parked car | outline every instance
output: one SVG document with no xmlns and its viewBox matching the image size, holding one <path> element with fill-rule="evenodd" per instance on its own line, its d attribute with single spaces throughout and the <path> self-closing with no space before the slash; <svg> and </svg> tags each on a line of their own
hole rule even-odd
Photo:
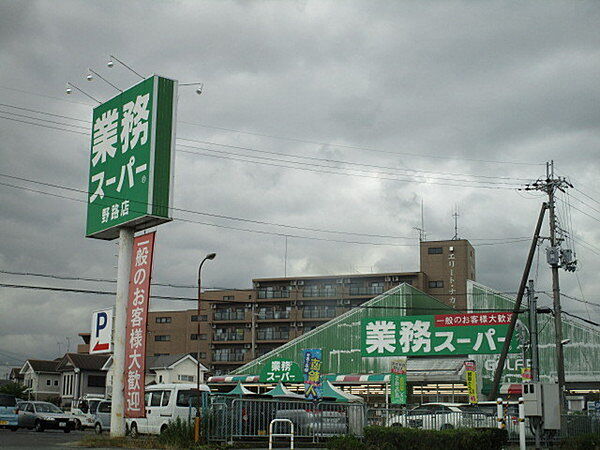
<svg viewBox="0 0 600 450">
<path fill-rule="evenodd" d="M 179 419 L 186 420 L 191 416 L 195 416 L 195 408 L 197 396 L 197 386 L 194 384 L 158 384 L 145 387 L 145 402 L 146 418 L 132 418 L 126 420 L 126 425 L 129 432 L 132 437 L 137 437 L 138 434 L 160 434 L 165 430 L 169 422 Z M 206 392 L 206 398 L 211 391 L 206 385 L 201 384 L 200 389 L 201 393 Z"/>
<path fill-rule="evenodd" d="M 96 413 L 94 417 L 94 427 L 96 434 L 100 434 L 104 431 L 110 431 L 111 413 L 111 401 L 105 400 L 99 403 L 96 409 Z"/>
<path fill-rule="evenodd" d="M 40 433 L 47 429 L 58 429 L 68 433 L 75 428 L 75 422 L 71 415 L 64 412 L 54 404 L 48 402 L 34 401 L 19 403 L 19 414 L 18 425 L 25 428 L 34 429 Z"/>
<path fill-rule="evenodd" d="M 71 413 L 75 421 L 76 429 L 94 428 L 95 422 L 95 416 L 97 405 L 104 399 L 96 396 L 84 396 L 83 398 L 73 403 L 71 407 Z"/>
<path fill-rule="evenodd" d="M 425 403 L 407 412 L 394 414 L 389 416 L 387 422 L 387 426 L 399 426 L 415 428 L 443 430 L 464 427 L 492 427 L 496 425 L 495 416 L 487 413 L 488 412 L 468 404 L 450 403 Z"/>
<path fill-rule="evenodd" d="M 8 394 L 0 394 L 0 428 L 8 428 L 12 431 L 16 431 L 18 428 L 18 413 L 17 400 L 15 396 Z"/>
<path fill-rule="evenodd" d="M 338 411 L 308 411 L 304 409 L 295 409 L 291 410 L 280 410 L 276 412 L 276 419 L 290 419 L 294 425 L 294 433 L 299 436 L 319 436 L 323 437 L 341 435 L 348 433 L 348 423 L 346 413 Z"/>
</svg>

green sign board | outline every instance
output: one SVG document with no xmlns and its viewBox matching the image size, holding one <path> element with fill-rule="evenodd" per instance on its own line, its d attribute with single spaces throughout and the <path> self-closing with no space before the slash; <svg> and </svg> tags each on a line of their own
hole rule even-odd
<svg viewBox="0 0 600 450">
<path fill-rule="evenodd" d="M 511 315 L 510 313 L 493 313 L 432 315 L 361 319 L 361 356 L 366 357 L 466 355 L 479 354 L 492 354 L 501 352 Z M 518 341 L 513 338 L 510 348 L 511 353 L 519 352 Z"/>
<path fill-rule="evenodd" d="M 259 378 L 259 382 L 296 382 L 300 383 L 304 381 L 304 376 L 298 364 L 290 360 L 272 360 L 263 366 Z"/>
<path fill-rule="evenodd" d="M 152 76 L 96 107 L 93 112 L 86 233 L 88 237 L 111 240 L 118 237 L 120 227 L 127 226 L 139 231 L 171 220 L 169 208 L 173 193 L 173 183 L 176 95 L 177 82 L 166 78 Z"/>
<path fill-rule="evenodd" d="M 407 358 L 405 357 L 391 360 L 390 390 L 390 399 L 392 404 L 407 404 Z"/>
</svg>

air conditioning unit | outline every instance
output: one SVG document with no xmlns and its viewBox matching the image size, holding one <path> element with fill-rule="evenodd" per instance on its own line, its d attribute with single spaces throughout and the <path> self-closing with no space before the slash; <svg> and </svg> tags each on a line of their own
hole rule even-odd
<svg viewBox="0 0 600 450">
<path fill-rule="evenodd" d="M 343 305 L 343 301 L 342 299 L 338 299 L 337 301 L 337 305 Z"/>
<path fill-rule="evenodd" d="M 296 303 L 300 306 L 303 306 L 304 304 L 304 302 L 303 301 L 299 301 Z"/>
<path fill-rule="evenodd" d="M 296 327 L 296 322 L 293 322 L 289 325 L 292 327 Z"/>
<path fill-rule="evenodd" d="M 303 327 L 303 322 L 298 322 L 297 321 L 296 326 L 300 328 L 301 327 Z"/>
<path fill-rule="evenodd" d="M 210 347 L 213 351 L 216 347 L 214 344 L 211 344 Z"/>
<path fill-rule="evenodd" d="M 249 349 L 251 349 L 251 346 L 253 345 L 249 344 L 244 344 L 244 348 Z"/>
<path fill-rule="evenodd" d="M 302 280 L 298 280 L 297 283 L 297 285 L 301 286 L 304 285 L 304 281 Z"/>
<path fill-rule="evenodd" d="M 386 276 L 385 279 L 386 283 L 387 282 L 393 281 L 392 280 L 390 276 Z"/>
<path fill-rule="evenodd" d="M 255 285 L 256 288 L 260 288 L 260 283 L 258 282 L 256 282 Z"/>
<path fill-rule="evenodd" d="M 394 276 L 392 279 L 392 281 L 398 282 L 399 281 L 399 277 L 398 276 Z"/>
<path fill-rule="evenodd" d="M 252 308 L 252 303 L 248 303 L 244 306 L 247 308 Z"/>
<path fill-rule="evenodd" d="M 345 305 L 349 305 L 351 304 L 351 300 L 343 300 L 343 304 Z"/>
<path fill-rule="evenodd" d="M 295 286 L 297 283 L 297 281 L 295 280 L 291 280 L 290 283 L 291 286 Z"/>
<path fill-rule="evenodd" d="M 337 282 L 339 284 L 343 284 L 344 280 L 342 279 L 338 279 Z"/>
<path fill-rule="evenodd" d="M 217 305 L 215 304 L 213 304 L 211 305 L 212 309 L 216 309 L 217 307 Z"/>
<path fill-rule="evenodd" d="M 245 326 L 247 328 L 252 328 L 252 324 L 250 323 L 246 323 Z"/>
</svg>

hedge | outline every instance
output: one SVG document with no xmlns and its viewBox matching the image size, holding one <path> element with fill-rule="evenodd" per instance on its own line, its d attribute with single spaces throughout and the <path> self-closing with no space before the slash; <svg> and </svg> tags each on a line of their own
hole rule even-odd
<svg viewBox="0 0 600 450">
<path fill-rule="evenodd" d="M 565 438 L 560 442 L 559 448 L 565 450 L 595 450 L 600 449 L 600 434 L 596 433 L 591 433 L 589 434 L 585 434 L 574 437 Z"/>
<path fill-rule="evenodd" d="M 493 428 L 455 429 L 437 431 L 398 427 L 365 427 L 365 435 L 362 441 L 357 438 L 349 436 L 339 437 L 328 441 L 328 449 L 354 449 L 385 450 L 406 449 L 427 450 L 433 448 L 441 448 L 445 450 L 482 450 L 499 450 L 506 445 L 508 437 L 507 431 Z"/>
</svg>

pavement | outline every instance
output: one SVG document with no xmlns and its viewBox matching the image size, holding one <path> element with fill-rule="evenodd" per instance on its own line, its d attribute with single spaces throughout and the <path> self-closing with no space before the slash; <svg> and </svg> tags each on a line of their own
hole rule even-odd
<svg viewBox="0 0 600 450">
<path fill-rule="evenodd" d="M 5 429 L 0 429 L 0 448 L 5 449 L 17 448 L 22 449 L 29 448 L 33 449 L 50 448 L 55 448 L 74 449 L 74 443 L 82 439 L 87 435 L 93 434 L 93 430 L 85 431 L 73 431 L 66 433 L 60 430 L 47 430 L 43 432 L 37 432 L 30 430 L 20 429 L 15 432 Z"/>
</svg>

